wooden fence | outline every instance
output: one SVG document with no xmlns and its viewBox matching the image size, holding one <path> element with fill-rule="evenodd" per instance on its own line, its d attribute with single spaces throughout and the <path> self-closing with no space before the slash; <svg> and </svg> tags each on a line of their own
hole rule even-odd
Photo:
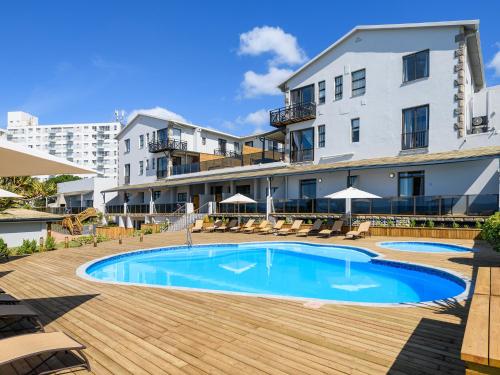
<svg viewBox="0 0 500 375">
<path fill-rule="evenodd" d="M 96 230 L 96 235 L 102 235 L 110 239 L 118 239 L 120 235 L 123 237 L 132 236 L 134 232 L 134 228 L 112 227 L 97 227 Z"/>
</svg>

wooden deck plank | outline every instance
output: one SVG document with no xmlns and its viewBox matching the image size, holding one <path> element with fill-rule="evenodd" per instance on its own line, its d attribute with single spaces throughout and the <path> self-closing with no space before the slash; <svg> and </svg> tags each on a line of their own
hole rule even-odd
<svg viewBox="0 0 500 375">
<path fill-rule="evenodd" d="M 500 296 L 500 267 L 492 267 L 491 270 L 491 295 L 498 296 Z"/>
<path fill-rule="evenodd" d="M 490 281 L 491 279 L 491 268 L 489 267 L 480 267 L 478 270 L 476 279 L 475 283 L 474 294 L 490 295 L 490 291 L 491 285 Z"/>
<path fill-rule="evenodd" d="M 28 299 L 48 323 L 47 330 L 62 330 L 84 343 L 95 374 L 260 374 L 338 374 L 345 373 L 368 374 L 408 374 L 463 373 L 464 369 L 459 352 L 469 306 L 462 301 L 416 307 L 373 307 L 349 305 L 325 305 L 318 309 L 305 308 L 303 302 L 269 298 L 262 298 L 96 283 L 78 278 L 74 269 L 87 261 L 115 253 L 143 248 L 182 244 L 185 239 L 181 232 L 144 236 L 143 244 L 136 238 L 126 238 L 122 246 L 116 241 L 100 243 L 98 247 L 86 246 L 43 253 L 0 263 L 0 286 L 19 298 Z M 375 237 L 348 243 L 372 249 L 388 258 L 446 268 L 471 278 L 476 264 L 500 267 L 500 254 L 477 242 L 480 251 L 473 254 L 427 254 L 407 253 L 378 248 L 375 243 L 384 239 Z M 194 243 L 228 243 L 254 241 L 297 241 L 296 237 L 279 238 L 254 234 L 206 234 L 193 235 Z M 311 236 L 307 241 L 319 243 L 346 244 L 342 239 L 319 239 Z M 26 368 L 26 363 L 20 362 L 10 369 L 16 373 Z M 472 246 L 474 242 L 462 240 L 456 244 Z"/>
<path fill-rule="evenodd" d="M 489 328 L 489 296 L 479 294 L 475 294 L 472 299 L 469 316 L 468 316 L 466 329 L 461 352 L 461 359 L 465 361 L 488 365 Z"/>
<path fill-rule="evenodd" d="M 489 347 L 489 365 L 495 367 L 500 368 L 500 296 L 490 296 L 490 324 Z"/>
</svg>

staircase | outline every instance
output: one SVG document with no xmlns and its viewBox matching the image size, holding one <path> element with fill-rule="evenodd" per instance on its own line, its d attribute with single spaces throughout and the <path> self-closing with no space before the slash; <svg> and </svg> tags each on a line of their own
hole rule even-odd
<svg viewBox="0 0 500 375">
<path fill-rule="evenodd" d="M 64 218 L 61 224 L 63 228 L 67 229 L 71 235 L 79 235 L 83 233 L 83 222 L 88 219 L 93 217 L 97 217 L 97 211 L 91 207 L 86 209 L 80 213 L 76 215 L 71 215 Z"/>
</svg>

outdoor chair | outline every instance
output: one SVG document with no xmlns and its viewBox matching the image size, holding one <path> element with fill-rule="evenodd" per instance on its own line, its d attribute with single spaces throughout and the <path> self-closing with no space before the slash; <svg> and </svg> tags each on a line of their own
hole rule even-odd
<svg viewBox="0 0 500 375">
<path fill-rule="evenodd" d="M 341 234 L 342 232 L 343 221 L 341 220 L 336 220 L 332 226 L 331 229 L 327 229 L 321 230 L 318 234 L 318 236 L 325 237 L 329 237 L 334 234 Z"/>
<path fill-rule="evenodd" d="M 365 237 L 367 233 L 369 236 L 369 229 L 371 224 L 370 221 L 368 221 L 361 223 L 358 228 L 358 230 L 346 232 L 346 238 L 355 239 L 362 237 Z"/>
<path fill-rule="evenodd" d="M 244 228 L 242 231 L 245 233 L 252 233 L 256 230 L 261 230 L 269 226 L 269 221 L 265 220 L 263 220 L 259 225 L 254 227 L 254 226 L 248 228 Z"/>
<path fill-rule="evenodd" d="M 16 298 L 9 294 L 3 293 L 4 294 L 0 294 L 0 305 L 11 304 L 17 304 L 21 302 Z"/>
<path fill-rule="evenodd" d="M 201 232 L 203 229 L 203 220 L 196 220 L 194 225 L 191 229 L 192 234 L 193 233 L 197 232 Z"/>
<path fill-rule="evenodd" d="M 217 220 L 212 224 L 214 225 L 204 228 L 204 230 L 208 232 L 212 232 L 214 231 L 222 225 L 222 220 Z"/>
<path fill-rule="evenodd" d="M 276 232 L 279 235 L 287 235 L 293 233 L 295 233 L 299 231 L 302 224 L 303 220 L 295 220 L 290 228 L 281 229 Z"/>
<path fill-rule="evenodd" d="M 224 231 L 229 230 L 234 227 L 237 226 L 237 219 L 232 219 L 228 224 L 224 224 L 214 229 L 217 231 L 221 231 L 226 232 Z"/>
<path fill-rule="evenodd" d="M 246 224 L 242 227 L 240 229 L 239 225 L 238 227 L 234 227 L 229 230 L 232 232 L 237 232 L 241 230 L 243 230 L 247 228 L 251 228 L 253 225 L 255 221 L 255 219 L 249 219 Z"/>
<path fill-rule="evenodd" d="M 312 227 L 299 230 L 296 235 L 299 236 L 303 236 L 307 237 L 309 234 L 318 233 L 320 230 L 322 224 L 322 220 L 321 219 L 317 219 L 312 226 Z"/>
<path fill-rule="evenodd" d="M 39 314 L 30 307 L 24 304 L 13 304 L 9 305 L 0 305 L 0 332 L 13 331 L 11 328 L 14 325 L 23 321 L 27 321 L 32 324 L 35 329 L 43 331 L 44 329 L 39 317 Z"/>
<path fill-rule="evenodd" d="M 266 227 L 262 229 L 256 231 L 262 234 L 266 234 L 273 233 L 281 229 L 285 222 L 285 220 L 278 220 L 273 227 Z"/>
</svg>

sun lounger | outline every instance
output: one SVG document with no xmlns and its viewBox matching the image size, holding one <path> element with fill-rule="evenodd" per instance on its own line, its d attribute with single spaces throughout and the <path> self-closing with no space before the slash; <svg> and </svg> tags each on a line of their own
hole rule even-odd
<svg viewBox="0 0 500 375">
<path fill-rule="evenodd" d="M 230 229 L 232 233 L 233 232 L 236 232 L 242 230 L 246 228 L 251 228 L 253 225 L 255 221 L 255 219 L 249 219 L 246 224 L 242 227 L 234 227 Z"/>
<path fill-rule="evenodd" d="M 8 294 L 7 294 L 3 293 L 5 294 L 0 294 L 0 304 L 16 304 L 20 302 L 18 299 Z"/>
<path fill-rule="evenodd" d="M 257 232 L 264 234 L 273 233 L 281 229 L 285 222 L 285 220 L 278 220 L 273 227 L 266 227 L 262 229 L 257 230 Z"/>
<path fill-rule="evenodd" d="M 194 225 L 191 229 L 192 234 L 193 233 L 197 232 L 201 232 L 203 229 L 203 220 L 196 220 Z"/>
<path fill-rule="evenodd" d="M 265 228 L 269 226 L 269 221 L 265 220 L 263 220 L 258 226 L 254 227 L 254 226 L 248 228 L 244 228 L 241 230 L 245 233 L 252 233 L 256 230 L 260 230 Z"/>
<path fill-rule="evenodd" d="M 0 294 L 5 293 L 5 291 L 4 290 L 0 288 Z"/>
<path fill-rule="evenodd" d="M 0 331 L 7 331 L 12 326 L 25 320 L 32 324 L 35 329 L 43 331 L 44 329 L 42 324 L 39 318 L 39 314 L 27 305 L 21 304 L 12 304 L 10 305 L 0 305 Z"/>
<path fill-rule="evenodd" d="M 371 222 L 368 221 L 361 223 L 358 228 L 358 230 L 346 232 L 346 238 L 354 239 L 367 236 L 365 235 L 369 233 L 370 223 Z"/>
<path fill-rule="evenodd" d="M 302 229 L 301 229 L 297 232 L 297 236 L 307 236 L 310 234 L 316 233 L 319 232 L 320 229 L 322 224 L 322 220 L 321 219 L 317 219 L 312 226 L 313 227 Z"/>
<path fill-rule="evenodd" d="M 209 232 L 213 232 L 214 231 L 219 227 L 222 225 L 222 220 L 217 220 L 212 224 L 214 225 L 205 228 L 204 230 Z"/>
<path fill-rule="evenodd" d="M 90 365 L 83 351 L 86 347 L 62 332 L 52 332 L 48 333 L 35 333 L 11 337 L 0 340 L 0 366 L 13 363 L 20 360 L 27 359 L 24 363 L 30 366 L 36 365 L 30 369 L 29 373 L 37 374 L 41 373 L 45 374 L 57 372 L 71 369 L 82 368 L 90 370 Z M 45 364 L 58 353 L 65 353 L 72 356 L 74 360 L 61 365 L 62 367 L 43 372 L 41 368 Z M 42 361 L 31 361 L 37 357 Z"/>
<path fill-rule="evenodd" d="M 335 221 L 331 228 L 332 229 L 327 229 L 321 230 L 318 234 L 318 236 L 327 237 L 329 237 L 334 234 L 338 233 L 338 234 L 342 233 L 343 220 L 338 220 L 336 221 Z"/>
<path fill-rule="evenodd" d="M 279 235 L 287 235 L 289 234 L 298 232 L 300 230 L 300 226 L 302 225 L 303 220 L 295 220 L 290 228 L 281 229 L 276 232 Z"/>
<path fill-rule="evenodd" d="M 235 219 L 233 219 L 226 225 L 227 224 L 223 224 L 217 228 L 214 229 L 217 231 L 224 231 L 229 230 L 234 227 L 237 226 L 237 220 Z"/>
</svg>

